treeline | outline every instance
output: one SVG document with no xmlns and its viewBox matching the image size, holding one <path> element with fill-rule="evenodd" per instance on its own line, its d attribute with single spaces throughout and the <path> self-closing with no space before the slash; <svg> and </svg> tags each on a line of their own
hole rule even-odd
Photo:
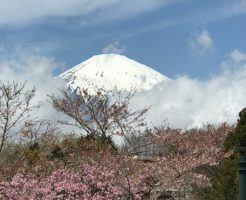
<svg viewBox="0 0 246 200">
<path fill-rule="evenodd" d="M 77 95 L 72 95 L 61 89 L 59 96 L 49 95 L 50 101 L 56 110 L 65 114 L 74 120 L 74 124 L 62 120 L 55 126 L 52 122 L 42 119 L 33 118 L 31 113 L 36 109 L 43 109 L 38 105 L 33 105 L 32 101 L 35 95 L 36 89 L 26 90 L 25 83 L 0 83 L 0 199 L 169 199 L 173 198 L 180 199 L 222 199 L 229 200 L 238 199 L 238 180 L 237 169 L 238 155 L 235 148 L 239 139 L 245 137 L 246 115 L 244 109 L 240 112 L 238 124 L 235 128 L 224 123 L 218 126 L 208 125 L 201 129 L 196 129 L 185 131 L 164 126 L 148 128 L 144 120 L 144 115 L 149 108 L 135 111 L 128 109 L 133 94 L 114 93 L 98 90 L 97 95 L 90 95 L 87 90 L 77 91 Z M 62 133 L 59 123 L 69 126 L 75 125 L 81 129 L 81 134 Z M 113 139 L 116 136 L 121 136 L 125 144 L 118 148 Z"/>
</svg>

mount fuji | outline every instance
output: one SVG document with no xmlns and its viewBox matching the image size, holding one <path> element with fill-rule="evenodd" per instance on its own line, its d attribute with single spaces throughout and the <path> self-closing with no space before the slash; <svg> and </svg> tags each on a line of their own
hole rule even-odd
<svg viewBox="0 0 246 200">
<path fill-rule="evenodd" d="M 167 83 L 171 80 L 167 77 L 147 66 L 139 63 L 122 55 L 114 54 L 103 54 L 99 55 L 96 55 L 81 63 L 61 74 L 60 77 L 66 81 L 67 87 L 74 91 L 80 88 L 88 89 L 89 92 L 94 93 L 95 88 L 102 88 L 107 91 L 119 90 L 128 91 L 136 90 L 137 91 L 147 91 L 152 89 L 156 85 L 163 82 Z"/>
</svg>

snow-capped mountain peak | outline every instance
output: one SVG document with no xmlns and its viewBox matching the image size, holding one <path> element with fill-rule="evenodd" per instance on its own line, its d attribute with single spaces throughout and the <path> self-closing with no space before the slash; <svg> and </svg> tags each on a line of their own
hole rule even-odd
<svg viewBox="0 0 246 200">
<path fill-rule="evenodd" d="M 64 79 L 72 90 L 76 90 L 78 88 L 88 88 L 88 90 L 92 92 L 95 87 L 105 89 L 106 91 L 115 90 L 113 89 L 130 91 L 134 89 L 138 91 L 143 90 L 149 90 L 153 88 L 153 86 L 161 82 L 168 82 L 170 79 L 156 71 L 151 68 L 137 62 L 122 55 L 114 54 L 102 54 L 94 56 L 87 60 L 79 64 L 67 71 L 61 74 L 60 77 Z"/>
</svg>

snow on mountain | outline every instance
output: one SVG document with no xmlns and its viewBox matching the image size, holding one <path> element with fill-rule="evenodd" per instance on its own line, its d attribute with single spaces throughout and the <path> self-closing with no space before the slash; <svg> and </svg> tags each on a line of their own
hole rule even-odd
<svg viewBox="0 0 246 200">
<path fill-rule="evenodd" d="M 170 79 L 167 77 L 149 67 L 139 63 L 122 55 L 114 54 L 103 54 L 94 56 L 87 60 L 79 64 L 67 71 L 61 74 L 60 77 L 64 79 L 67 83 L 69 88 L 70 88 L 74 91 L 78 88 L 87 88 L 92 94 L 95 87 L 105 89 L 106 91 L 115 90 L 113 89 L 121 90 L 130 91 L 134 89 L 138 91 L 144 90 L 145 91 L 152 89 L 156 85 L 162 82 L 166 82 L 167 83 Z"/>
</svg>

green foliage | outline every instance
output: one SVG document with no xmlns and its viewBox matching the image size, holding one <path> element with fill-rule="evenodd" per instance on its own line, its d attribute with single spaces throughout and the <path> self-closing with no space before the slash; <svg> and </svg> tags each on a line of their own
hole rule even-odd
<svg viewBox="0 0 246 200">
<path fill-rule="evenodd" d="M 36 141 L 35 143 L 29 146 L 29 150 L 32 152 L 38 151 L 39 149 L 39 145 Z"/>
<path fill-rule="evenodd" d="M 24 155 L 26 159 L 27 159 L 29 164 L 32 164 L 36 162 L 40 157 L 40 148 L 38 143 L 36 141 L 35 143 L 31 145 L 24 151 Z"/>
<path fill-rule="evenodd" d="M 65 153 L 63 152 L 61 147 L 57 145 L 55 145 L 52 150 L 51 152 L 50 159 L 51 159 L 54 160 L 52 159 L 64 160 L 65 158 Z"/>
<path fill-rule="evenodd" d="M 224 147 L 225 151 L 228 151 L 234 149 L 236 146 L 237 136 L 235 132 L 235 130 L 233 133 L 232 131 L 226 139 L 224 143 Z"/>
<path fill-rule="evenodd" d="M 81 149 L 85 151 L 90 150 L 99 151 L 103 149 L 112 149 L 117 151 L 117 148 L 116 148 L 112 138 L 111 136 L 100 137 L 94 138 L 93 136 L 87 135 L 79 138 L 78 143 Z"/>
<path fill-rule="evenodd" d="M 238 167 L 237 163 L 238 157 L 237 155 L 232 155 L 231 157 L 227 158 L 226 158 L 214 169 L 213 170 L 213 176 L 211 177 L 211 181 L 212 187 L 198 189 L 197 195 L 197 199 L 200 200 L 238 200 L 238 193 L 239 195 L 238 186 L 238 177 L 237 173 L 238 171 Z"/>
<path fill-rule="evenodd" d="M 246 139 L 246 107 L 239 112 L 239 118 L 235 130 L 225 139 L 224 145 L 225 151 L 233 150 L 234 152 L 232 156 L 223 160 L 217 168 L 211 180 L 212 185 L 211 187 L 202 189 L 198 191 L 198 199 L 201 200 L 209 199 L 214 200 L 239 200 L 239 184 L 238 169 L 239 155 L 237 151 L 237 147 L 240 139 Z"/>
<path fill-rule="evenodd" d="M 226 140 L 224 145 L 226 150 L 237 148 L 238 143 L 240 139 L 246 139 L 246 107 L 239 112 L 239 117 L 237 125 L 234 132 L 230 134 L 230 135 Z"/>
</svg>

